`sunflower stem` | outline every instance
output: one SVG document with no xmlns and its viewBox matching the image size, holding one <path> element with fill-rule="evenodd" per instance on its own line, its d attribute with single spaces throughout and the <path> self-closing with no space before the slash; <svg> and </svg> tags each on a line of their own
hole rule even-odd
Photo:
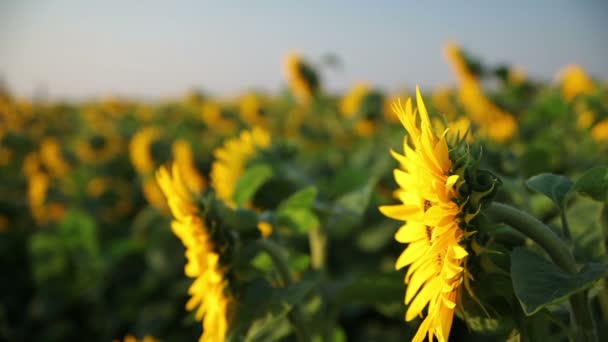
<svg viewBox="0 0 608 342">
<path fill-rule="evenodd" d="M 530 238 L 544 249 L 551 258 L 553 262 L 566 272 L 573 274 L 578 272 L 575 259 L 567 244 L 562 240 L 547 226 L 536 218 L 524 212 L 510 206 L 501 203 L 493 202 L 487 211 L 490 217 L 496 221 L 502 222 L 519 231 Z M 582 341 L 599 342 L 596 332 L 595 326 L 587 298 L 587 291 L 582 291 L 572 295 L 569 299 L 577 327 L 577 332 Z"/>
<path fill-rule="evenodd" d="M 257 245 L 265 252 L 269 255 L 279 274 L 283 282 L 283 286 L 287 286 L 292 284 L 294 280 L 283 252 L 280 247 L 269 239 L 262 239 L 257 241 Z M 305 326 L 303 316 L 299 306 L 295 304 L 287 315 L 293 327 L 298 340 L 301 342 L 306 342 L 311 341 Z"/>
</svg>

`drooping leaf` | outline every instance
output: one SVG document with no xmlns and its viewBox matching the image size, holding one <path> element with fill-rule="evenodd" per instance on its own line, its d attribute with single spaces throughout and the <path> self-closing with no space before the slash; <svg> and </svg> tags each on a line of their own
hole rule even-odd
<svg viewBox="0 0 608 342">
<path fill-rule="evenodd" d="M 526 185 L 531 189 L 544 195 L 551 199 L 562 211 L 565 207 L 567 196 L 571 190 L 574 184 L 571 180 L 564 176 L 547 173 L 543 173 L 530 178 L 526 181 Z"/>
<path fill-rule="evenodd" d="M 566 299 L 571 295 L 592 286 L 594 282 L 608 274 L 608 264 L 588 263 L 576 274 L 569 274 L 563 271 L 556 265 L 530 250 L 521 247 L 514 249 L 511 255 L 511 276 L 515 293 L 526 315 L 532 315 L 548 305 L 555 304 Z"/>
</svg>

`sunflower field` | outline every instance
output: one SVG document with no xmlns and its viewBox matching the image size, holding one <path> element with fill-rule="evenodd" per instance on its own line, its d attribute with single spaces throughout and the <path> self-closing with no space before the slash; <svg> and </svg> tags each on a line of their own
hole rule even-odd
<svg viewBox="0 0 608 342">
<path fill-rule="evenodd" d="M 435 89 L 410 89 L 388 94 L 366 83 L 355 84 L 343 95 L 324 91 L 323 72 L 327 66 L 292 53 L 284 58 L 285 91 L 272 95 L 250 91 L 237 98 L 219 98 L 195 91 L 170 101 L 148 102 L 114 98 L 68 103 L 19 98 L 0 88 L 0 341 L 396 341 L 608 341 L 608 82 L 590 76 L 578 65 L 565 66 L 551 82 L 532 79 L 522 70 L 505 65 L 488 65 L 452 42 L 443 51 L 457 81 L 455 86 Z"/>
</svg>

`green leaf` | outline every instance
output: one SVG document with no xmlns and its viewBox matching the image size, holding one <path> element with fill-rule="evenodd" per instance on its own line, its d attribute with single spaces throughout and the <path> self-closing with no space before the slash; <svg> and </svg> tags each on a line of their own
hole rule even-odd
<svg viewBox="0 0 608 342">
<path fill-rule="evenodd" d="M 361 220 L 369 203 L 372 192 L 373 186 L 372 182 L 370 182 L 362 187 L 346 194 L 340 197 L 333 205 L 327 226 L 331 228 L 330 232 L 340 237 L 347 237 L 352 229 L 361 223 Z"/>
<path fill-rule="evenodd" d="M 293 208 L 291 209 L 285 209 L 277 213 L 276 221 L 278 226 L 284 227 L 288 227 L 290 231 L 299 234 L 305 234 L 312 229 L 316 229 L 320 227 L 320 222 L 316 215 L 312 210 L 303 208 Z"/>
<path fill-rule="evenodd" d="M 309 273 L 299 281 L 288 286 L 280 288 L 273 288 L 266 280 L 259 278 L 255 279 L 245 284 L 243 288 L 238 291 L 241 295 L 237 298 L 239 305 L 239 309 L 234 317 L 229 338 L 230 341 L 242 341 L 246 339 L 249 341 L 257 341 L 259 336 L 263 336 L 267 333 L 267 329 L 271 329 L 276 326 L 276 323 L 290 311 L 293 306 L 301 304 L 318 283 L 320 278 L 318 274 L 314 273 Z"/>
<path fill-rule="evenodd" d="M 511 275 L 515 294 L 519 300 L 526 315 L 532 315 L 548 305 L 555 304 L 566 299 L 571 295 L 592 286 L 594 282 L 608 275 L 608 265 L 595 263 L 586 264 L 577 274 L 567 274 L 554 264 L 537 254 L 525 248 L 515 248 L 511 254 Z"/>
<path fill-rule="evenodd" d="M 553 201 L 562 211 L 565 207 L 565 204 L 567 197 L 573 186 L 573 182 L 564 176 L 547 173 L 543 173 L 532 177 L 527 180 L 526 184 L 530 189 L 543 194 L 553 200 Z"/>
<path fill-rule="evenodd" d="M 606 237 L 602 222 L 602 213 L 604 204 L 585 197 L 577 197 L 575 203 L 569 207 L 566 211 L 574 245 L 574 253 L 576 260 L 587 261 L 602 262 L 606 261 L 607 256 L 605 243 Z M 554 224 L 558 225 L 562 223 L 556 218 Z"/>
<path fill-rule="evenodd" d="M 302 208 L 309 209 L 313 207 L 317 194 L 317 190 L 315 186 L 310 186 L 299 191 L 293 194 L 281 203 L 276 211 L 280 212 L 283 210 L 298 208 Z"/>
<path fill-rule="evenodd" d="M 608 203 L 608 167 L 604 166 L 593 168 L 584 173 L 578 180 L 574 186 L 574 190 L 584 195 L 589 196 L 595 200 Z"/>
<path fill-rule="evenodd" d="M 255 195 L 256 191 L 274 175 L 273 169 L 268 164 L 258 164 L 249 168 L 242 174 L 237 183 L 235 188 L 235 192 L 233 196 L 233 199 L 237 206 L 243 206 Z"/>
</svg>

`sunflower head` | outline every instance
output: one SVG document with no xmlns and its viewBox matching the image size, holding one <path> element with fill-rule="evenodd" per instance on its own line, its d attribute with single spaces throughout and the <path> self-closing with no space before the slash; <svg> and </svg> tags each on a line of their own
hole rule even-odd
<svg viewBox="0 0 608 342">
<path fill-rule="evenodd" d="M 196 192 L 185 183 L 178 165 L 174 163 L 171 171 L 163 166 L 156 172 L 156 180 L 166 199 L 174 218 L 171 224 L 172 231 L 182 242 L 186 250 L 185 254 L 187 261 L 184 269 L 185 275 L 195 279 L 188 291 L 191 297 L 186 306 L 186 310 L 195 311 L 195 318 L 202 322 L 203 332 L 199 341 L 221 341 L 225 340 L 228 330 L 233 300 L 229 293 L 228 270 L 223 261 L 222 249 L 218 243 L 217 235 L 221 233 L 221 229 L 210 229 L 195 198 Z"/>
<path fill-rule="evenodd" d="M 367 83 L 363 82 L 359 82 L 354 85 L 340 102 L 340 110 L 342 115 L 347 118 L 351 118 L 357 114 L 365 96 L 370 92 L 371 88 Z"/>
<path fill-rule="evenodd" d="M 592 128 L 591 133 L 592 136 L 595 141 L 599 143 L 604 143 L 608 142 L 608 118 L 599 122 Z"/>
<path fill-rule="evenodd" d="M 232 119 L 227 116 L 225 111 L 219 103 L 210 101 L 205 101 L 201 106 L 201 116 L 203 121 L 207 126 L 224 134 L 233 132 L 236 127 L 235 123 Z"/>
<path fill-rule="evenodd" d="M 261 97 L 253 93 L 249 93 L 241 98 L 239 105 L 240 113 L 242 120 L 250 126 L 263 125 L 267 123 L 267 115 L 264 103 Z"/>
<path fill-rule="evenodd" d="M 290 88 L 293 93 L 301 102 L 306 103 L 310 102 L 320 87 L 319 78 L 316 71 L 307 63 L 302 58 L 299 54 L 291 53 L 284 58 L 284 72 Z"/>
<path fill-rule="evenodd" d="M 107 162 L 119 154 L 121 149 L 121 142 L 118 135 L 116 132 L 107 131 L 97 134 L 93 134 L 79 142 L 76 153 L 81 160 L 89 163 L 98 164 L 102 164 Z"/>
<path fill-rule="evenodd" d="M 400 167 L 393 172 L 399 188 L 395 193 L 400 204 L 383 206 L 379 209 L 387 216 L 404 222 L 395 235 L 396 241 L 409 244 L 396 261 L 396 270 L 409 265 L 405 278 L 407 284 L 405 302 L 408 306 L 405 319 L 409 321 L 420 315 L 426 314 L 413 341 L 421 341 L 427 336 L 432 340 L 434 336 L 440 341 L 447 341 L 462 285 L 466 276 L 467 238 L 471 233 L 468 229 L 468 224 L 479 212 L 484 198 L 492 195 L 497 183 L 494 178 L 487 179 L 470 170 L 474 163 L 469 156 L 468 148 L 464 135 L 457 134 L 454 139 L 448 139 L 449 127 L 440 133 L 434 128 L 418 88 L 416 94 L 417 109 L 413 108 L 412 101 L 408 99 L 403 106 L 400 101 L 393 104 L 393 108 L 407 133 L 404 143 L 404 154 L 392 152 Z"/>
<path fill-rule="evenodd" d="M 244 131 L 237 137 L 227 140 L 223 145 L 214 151 L 215 160 L 212 166 L 210 178 L 212 186 L 215 190 L 217 197 L 226 203 L 229 207 L 234 207 L 236 204 L 233 198 L 238 180 L 243 173 L 248 164 L 256 155 L 260 150 L 268 148 L 271 142 L 271 138 L 269 133 L 261 128 L 256 127 L 251 130 Z"/>
<path fill-rule="evenodd" d="M 185 140 L 179 139 L 174 142 L 172 147 L 174 160 L 180 169 L 181 172 L 188 187 L 200 193 L 206 186 L 206 181 L 199 171 L 196 165 L 196 161 L 190 144 Z"/>
<path fill-rule="evenodd" d="M 588 94 L 593 92 L 595 88 L 593 81 L 580 65 L 573 64 L 567 66 L 558 73 L 558 78 L 560 79 L 562 96 L 568 101 L 573 99 L 580 94 Z"/>
<path fill-rule="evenodd" d="M 166 158 L 168 154 L 167 147 L 163 143 L 161 139 L 163 134 L 160 128 L 152 126 L 148 126 L 143 128 L 134 134 L 129 145 L 129 151 L 132 164 L 137 172 L 144 175 L 149 174 L 154 171 L 155 167 L 163 162 Z"/>
<path fill-rule="evenodd" d="M 45 166 L 53 175 L 57 176 L 61 176 L 66 174 L 69 170 L 70 166 L 66 159 L 62 148 L 59 142 L 56 138 L 52 137 L 47 137 L 41 142 L 40 151 L 40 156 L 41 160 Z"/>
</svg>

